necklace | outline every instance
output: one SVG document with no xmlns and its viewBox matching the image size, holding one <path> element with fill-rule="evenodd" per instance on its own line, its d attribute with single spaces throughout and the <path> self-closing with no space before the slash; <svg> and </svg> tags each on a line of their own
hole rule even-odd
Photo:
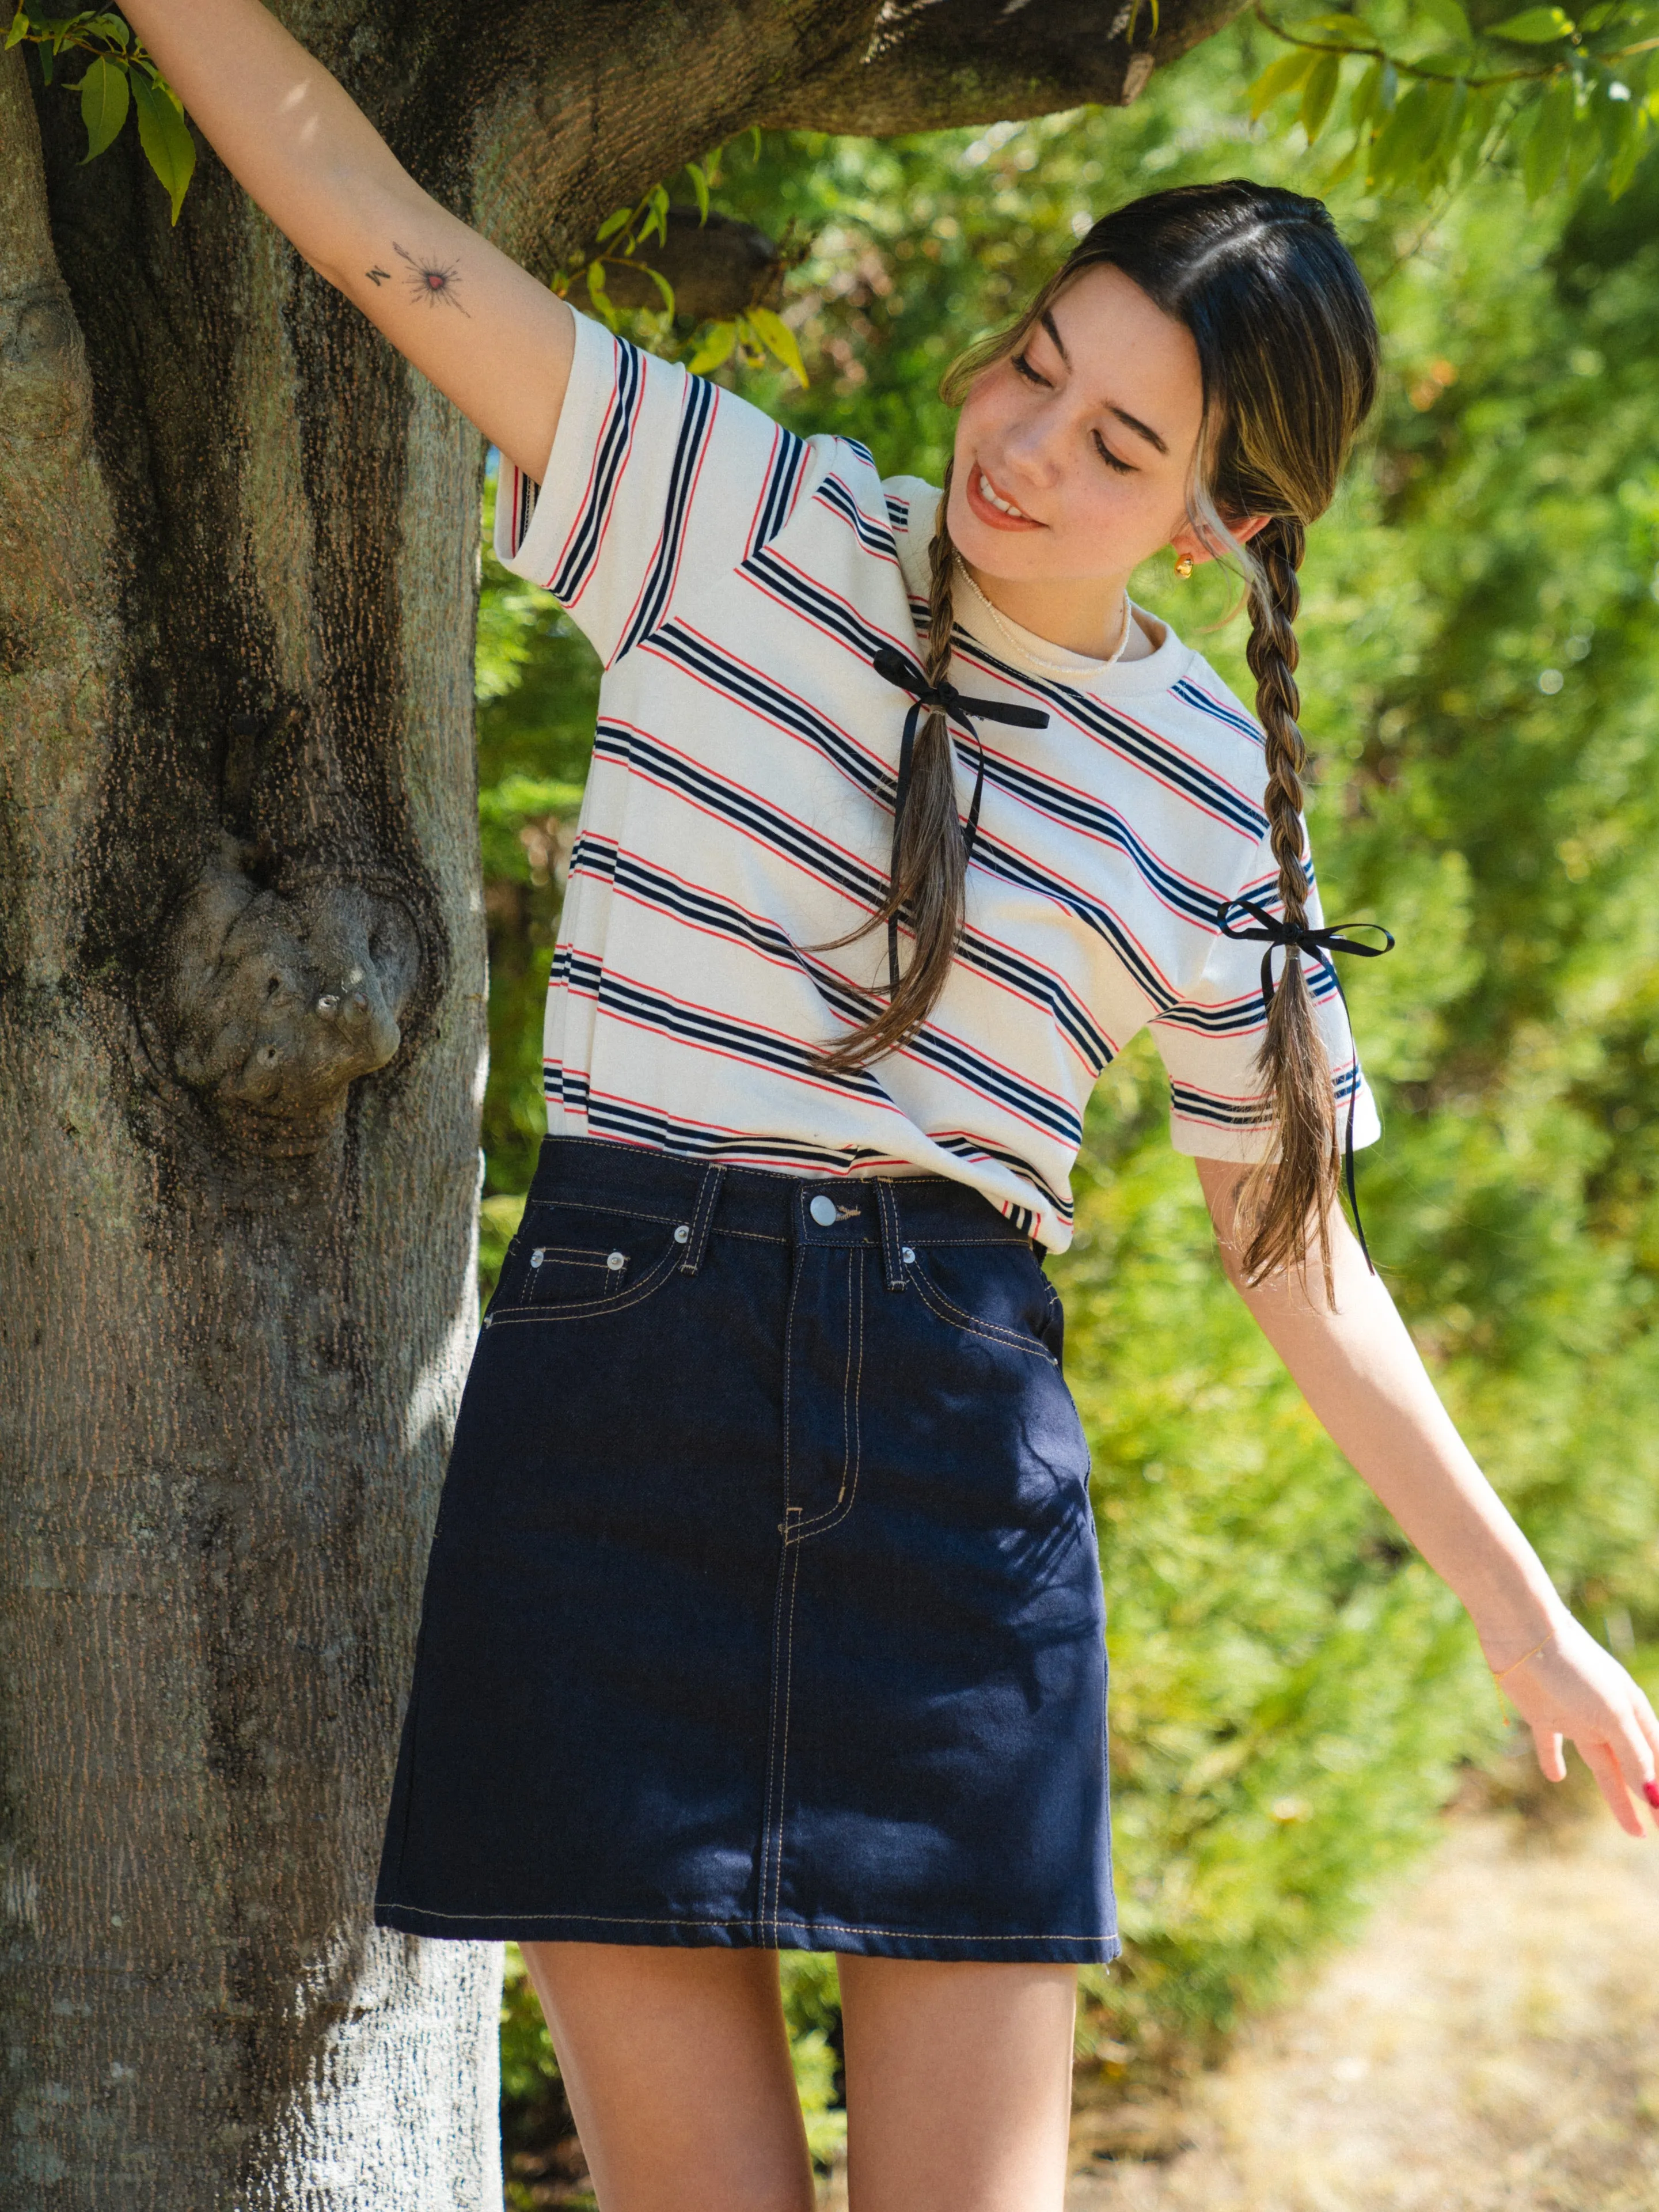
<svg viewBox="0 0 1659 2212">
<path fill-rule="evenodd" d="M 1077 667 L 1074 662 L 1056 662 L 1036 653 L 1005 618 L 978 585 L 959 554 L 956 557 L 957 569 L 975 599 L 1006 640 L 1020 656 L 1044 672 L 1075 682 L 1092 672 Z M 1121 631 L 1112 652 L 1103 657 L 1098 665 L 1108 668 L 1119 661 L 1128 641 L 1132 620 L 1130 604 L 1126 592 L 1122 599 Z"/>
</svg>

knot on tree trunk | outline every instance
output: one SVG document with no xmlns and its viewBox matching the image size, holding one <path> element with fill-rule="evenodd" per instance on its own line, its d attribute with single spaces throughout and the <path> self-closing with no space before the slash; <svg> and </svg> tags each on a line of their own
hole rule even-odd
<svg viewBox="0 0 1659 2212">
<path fill-rule="evenodd" d="M 85 428 L 87 400 L 84 349 L 66 287 L 55 276 L 0 297 L 0 445 L 20 447 L 24 441 L 65 441 L 77 445 Z"/>
<path fill-rule="evenodd" d="M 0 299 L 0 364 L 9 370 L 48 368 L 65 374 L 78 351 L 77 333 L 67 290 L 61 283 L 42 282 Z"/>
<path fill-rule="evenodd" d="M 153 1048 L 171 1075 L 263 1152 L 311 1151 L 326 1139 L 344 1109 L 350 1084 L 390 1063 L 402 1042 L 401 1018 L 419 977 L 421 944 L 414 920 L 387 886 L 336 872 L 287 871 L 267 850 L 228 836 L 167 921 L 145 1009 Z"/>
</svg>

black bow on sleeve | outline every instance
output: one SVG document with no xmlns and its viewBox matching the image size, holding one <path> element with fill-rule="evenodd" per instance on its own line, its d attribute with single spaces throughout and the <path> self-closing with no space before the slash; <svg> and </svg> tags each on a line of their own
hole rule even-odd
<svg viewBox="0 0 1659 2212">
<path fill-rule="evenodd" d="M 1261 941 L 1265 946 L 1261 966 L 1261 983 L 1264 1012 L 1270 1010 L 1274 991 L 1272 959 L 1275 948 L 1311 955 L 1333 980 L 1347 1024 L 1354 1066 L 1353 1083 L 1348 1095 L 1344 1144 L 1344 1177 L 1357 1237 L 1368 1267 L 1376 1273 L 1364 1231 L 1357 1192 L 1353 1136 L 1359 1077 L 1358 1053 L 1350 1009 L 1331 953 L 1337 951 L 1377 958 L 1394 948 L 1396 939 L 1382 925 L 1364 921 L 1345 921 L 1316 929 L 1287 921 L 1250 898 L 1240 896 L 1226 902 L 1216 912 L 1220 933 L 1235 941 Z M 1256 922 L 1255 927 L 1232 927 L 1231 919 L 1239 908 Z M 1345 933 L 1357 930 L 1374 933 L 1382 943 L 1363 943 Z"/>
</svg>

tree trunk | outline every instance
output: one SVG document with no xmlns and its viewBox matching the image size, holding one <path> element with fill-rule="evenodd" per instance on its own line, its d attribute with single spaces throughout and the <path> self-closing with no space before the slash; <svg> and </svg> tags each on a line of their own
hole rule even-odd
<svg viewBox="0 0 1659 2212">
<path fill-rule="evenodd" d="M 292 257 L 223 178 L 210 178 L 176 234 L 154 189 L 50 162 L 64 287 L 46 226 L 21 53 L 6 58 L 3 511 L 8 688 L 4 943 L 5 1472 L 11 1533 L 4 1634 L 8 1980 L 8 2205 L 169 2206 L 498 2203 L 492 2058 L 498 1953 L 374 1935 L 367 1914 L 428 1533 L 475 1313 L 469 1276 L 484 1026 L 469 680 L 479 461 L 476 438 Z"/>
<path fill-rule="evenodd" d="M 471 678 L 482 450 L 471 429 L 297 258 L 205 154 L 176 230 L 131 139 L 84 168 L 74 102 L 31 88 L 18 51 L 0 58 L 0 1160 L 6 1215 L 0 1329 L 0 1486 L 9 1531 L 0 1610 L 0 1845 L 8 1962 L 0 2212 L 499 2207 L 495 2057 L 499 1949 L 377 1935 L 368 1916 L 432 1518 L 476 1316 L 472 1262 L 485 1028 Z M 392 6 L 315 0 L 293 20 L 428 186 L 544 275 L 613 207 L 752 118 L 808 111 L 935 122 L 998 112 L 962 68 L 1006 11 L 961 1 L 921 13 L 963 31 L 949 66 L 872 44 L 875 0 L 753 0 L 750 6 Z M 1133 54 L 1091 19 L 1066 97 L 1120 97 Z M 1160 40 L 1200 17 L 1165 0 Z"/>
</svg>

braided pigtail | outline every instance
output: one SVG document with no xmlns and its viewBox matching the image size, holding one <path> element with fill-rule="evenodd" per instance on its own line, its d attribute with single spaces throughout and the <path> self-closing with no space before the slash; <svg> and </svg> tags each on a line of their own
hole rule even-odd
<svg viewBox="0 0 1659 2212">
<path fill-rule="evenodd" d="M 1316 1242 L 1328 1297 L 1334 1296 L 1327 1216 L 1338 1192 L 1341 1158 L 1332 1074 L 1300 953 L 1289 952 L 1271 1002 L 1258 1066 L 1272 1090 L 1277 1158 L 1256 1168 L 1244 1187 L 1245 1271 L 1252 1280 L 1304 1263 Z M 1306 747 L 1297 723 L 1301 701 L 1294 674 L 1300 654 L 1294 629 L 1305 534 L 1301 522 L 1282 516 L 1272 519 L 1251 544 L 1255 563 L 1249 601 L 1252 628 L 1246 656 L 1256 683 L 1256 711 L 1266 736 L 1266 808 L 1285 919 L 1294 926 L 1306 923 L 1309 892 L 1302 822 Z"/>
<path fill-rule="evenodd" d="M 847 945 L 900 914 L 910 918 L 915 947 L 896 990 L 876 1013 L 823 1055 L 826 1067 L 848 1073 L 901 1046 L 921 1028 L 945 985 L 962 931 L 965 904 L 966 854 L 957 801 L 955 749 L 946 714 L 936 708 L 924 713 L 917 729 L 896 865 L 884 901 L 869 923 L 824 949 Z M 946 522 L 952 470 L 947 465 L 930 551 L 929 623 L 924 671 L 930 687 L 944 679 L 950 662 L 954 622 L 953 578 L 956 555 Z"/>
<path fill-rule="evenodd" d="M 1251 580 L 1249 658 L 1266 741 L 1267 808 L 1284 919 L 1258 913 L 1274 930 L 1305 930 L 1309 895 L 1301 818 L 1305 751 L 1297 723 L 1296 616 L 1305 527 L 1329 507 L 1350 444 L 1375 399 L 1380 352 L 1375 318 L 1360 275 L 1322 203 L 1279 188 L 1233 179 L 1156 192 L 1101 218 L 1009 326 L 974 341 L 945 373 L 939 392 L 953 406 L 967 402 L 982 377 L 1008 376 L 1030 333 L 1066 289 L 1101 268 L 1115 270 L 1191 335 L 1201 374 L 1204 415 L 1194 453 L 1190 515 L 1220 540 L 1235 537 Z M 1242 1210 L 1246 1271 L 1254 1279 L 1304 1265 L 1316 1243 L 1330 1296 L 1333 1259 L 1328 1224 L 1342 1170 L 1334 1084 L 1298 945 L 1278 956 L 1284 971 L 1273 993 L 1257 1070 L 1270 1096 L 1275 1154 L 1247 1178 Z M 909 963 L 868 1019 L 824 1054 L 823 1066 L 849 1072 L 902 1045 L 922 1025 L 947 980 L 963 931 L 967 856 L 957 807 L 954 740 L 945 714 L 933 708 L 919 721 L 888 891 L 873 920 L 836 942 L 842 945 L 902 915 L 914 933 Z M 952 633 L 953 547 L 947 526 L 949 471 L 931 550 L 927 690 L 946 680 Z M 1252 539 L 1241 526 L 1270 517 Z"/>
</svg>

